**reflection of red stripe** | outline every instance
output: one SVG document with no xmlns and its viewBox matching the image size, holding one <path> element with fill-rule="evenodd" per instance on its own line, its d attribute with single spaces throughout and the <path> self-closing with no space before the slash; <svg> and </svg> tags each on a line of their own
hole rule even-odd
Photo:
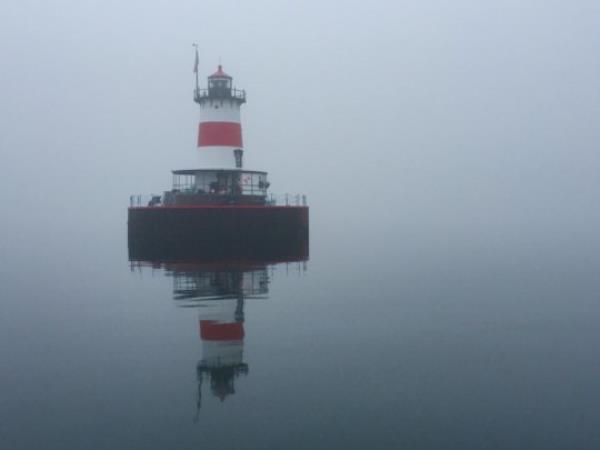
<svg viewBox="0 0 600 450">
<path fill-rule="evenodd" d="M 243 322 L 223 323 L 210 320 L 200 320 L 200 336 L 202 340 L 215 341 L 221 341 L 242 340 L 245 334 L 243 326 Z"/>
<path fill-rule="evenodd" d="M 198 143 L 198 147 L 207 146 L 223 146 L 242 147 L 242 139 L 241 124 L 232 122 L 201 122 L 199 126 Z"/>
</svg>

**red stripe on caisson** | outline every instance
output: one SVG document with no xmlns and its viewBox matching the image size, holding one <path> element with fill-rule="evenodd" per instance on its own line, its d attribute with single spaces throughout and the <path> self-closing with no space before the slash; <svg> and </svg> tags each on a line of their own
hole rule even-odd
<svg viewBox="0 0 600 450">
<path fill-rule="evenodd" d="M 242 340 L 244 337 L 244 333 L 243 322 L 222 323 L 210 320 L 200 320 L 200 336 L 202 340 L 215 341 L 227 341 Z"/>
<path fill-rule="evenodd" d="M 198 147 L 209 146 L 221 146 L 242 147 L 242 139 L 241 124 L 232 122 L 201 122 L 199 126 L 198 143 Z"/>
</svg>

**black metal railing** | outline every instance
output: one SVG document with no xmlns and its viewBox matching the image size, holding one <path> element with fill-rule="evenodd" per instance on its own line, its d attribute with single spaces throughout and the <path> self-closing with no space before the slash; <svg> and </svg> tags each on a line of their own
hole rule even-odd
<svg viewBox="0 0 600 450">
<path fill-rule="evenodd" d="M 198 102 L 204 99 L 231 99 L 238 100 L 244 102 L 246 101 L 246 95 L 245 90 L 231 89 L 218 89 L 215 88 L 211 89 L 194 89 L 194 100 Z"/>
<path fill-rule="evenodd" d="M 162 206 L 162 198 L 160 195 L 152 194 L 138 194 L 136 195 L 131 195 L 130 198 L 129 206 L 133 208 L 134 207 L 151 207 Z"/>
<path fill-rule="evenodd" d="M 307 199 L 306 195 L 294 194 L 269 194 L 266 200 L 266 204 L 270 206 L 307 206 Z"/>
<path fill-rule="evenodd" d="M 265 204 L 268 206 L 308 206 L 306 195 L 296 194 L 289 194 L 269 194 L 265 199 Z M 137 195 L 131 195 L 130 198 L 129 206 L 133 208 L 138 207 L 160 207 L 169 202 L 159 195 L 153 194 L 145 195 L 139 194 Z"/>
</svg>

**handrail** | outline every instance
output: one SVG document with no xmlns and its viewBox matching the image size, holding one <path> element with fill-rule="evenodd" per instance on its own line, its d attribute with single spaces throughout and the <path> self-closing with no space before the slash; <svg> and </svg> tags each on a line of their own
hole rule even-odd
<svg viewBox="0 0 600 450">
<path fill-rule="evenodd" d="M 224 95 L 222 96 L 216 95 L 212 98 L 229 98 L 241 100 L 245 101 L 246 97 L 245 90 L 240 90 L 233 88 L 228 90 L 217 91 L 217 92 L 224 93 L 230 95 Z M 198 100 L 206 98 L 211 98 L 209 91 L 210 90 L 205 88 L 201 89 L 199 88 L 194 90 L 194 99 Z"/>
<path fill-rule="evenodd" d="M 267 198 L 266 204 L 269 206 L 307 206 L 307 199 L 306 195 L 284 193 L 286 194 L 270 194 Z"/>
<path fill-rule="evenodd" d="M 266 197 L 265 204 L 267 206 L 300 207 L 298 206 L 308 207 L 306 195 L 296 194 L 287 194 L 270 194 Z M 130 196 L 129 206 L 132 208 L 139 207 L 159 207 L 163 206 L 163 200 L 162 196 L 153 194 L 138 194 Z"/>
</svg>

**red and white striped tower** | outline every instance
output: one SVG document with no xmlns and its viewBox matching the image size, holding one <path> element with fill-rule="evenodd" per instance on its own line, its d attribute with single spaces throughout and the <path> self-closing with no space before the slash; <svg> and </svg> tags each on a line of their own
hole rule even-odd
<svg viewBox="0 0 600 450">
<path fill-rule="evenodd" d="M 200 115 L 198 135 L 198 144 L 201 168 L 236 169 L 242 168 L 243 145 L 240 115 L 240 107 L 246 100 L 245 91 L 234 89 L 232 85 L 232 77 L 224 72 L 220 64 L 217 71 L 208 77 L 206 88 L 200 90 L 196 74 L 196 87 L 194 101 L 200 105 Z M 197 75 L 197 64 L 194 69 Z"/>
</svg>

